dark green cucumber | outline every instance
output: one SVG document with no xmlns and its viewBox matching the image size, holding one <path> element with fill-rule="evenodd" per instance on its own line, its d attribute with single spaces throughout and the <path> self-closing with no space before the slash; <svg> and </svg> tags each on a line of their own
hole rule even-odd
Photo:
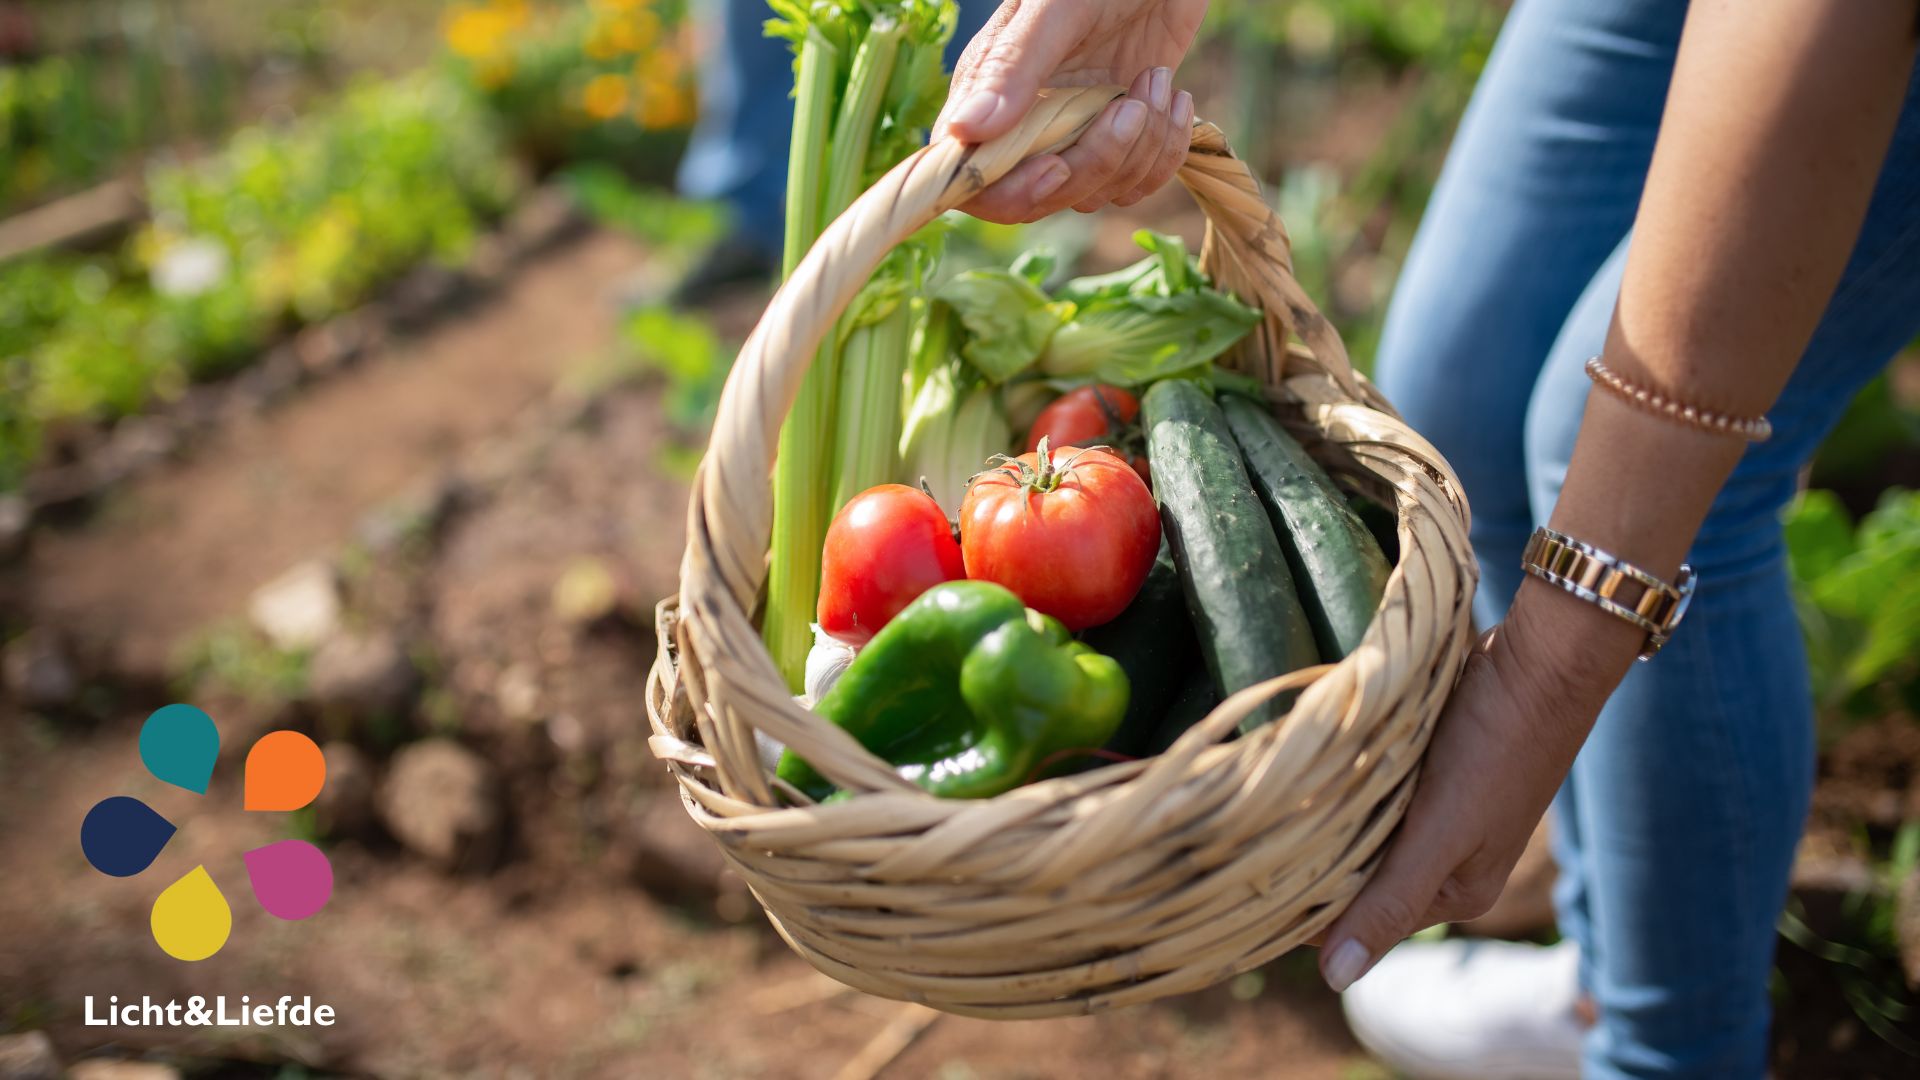
<svg viewBox="0 0 1920 1080">
<path fill-rule="evenodd" d="M 1141 416 L 1148 433 L 1148 453 L 1163 524 L 1208 669 L 1222 696 L 1318 661 L 1313 634 L 1271 521 L 1255 492 L 1221 410 L 1198 383 L 1178 378 L 1157 383 L 1143 397 Z M 1240 727 L 1245 733 L 1283 710 L 1271 707 L 1254 713 Z"/>
<path fill-rule="evenodd" d="M 1180 686 L 1176 695 L 1145 745 L 1142 756 L 1162 754 L 1185 732 L 1207 716 L 1223 700 L 1204 667 L 1195 667 L 1184 685 Z"/>
<path fill-rule="evenodd" d="M 1118 729 L 1105 748 L 1129 756 L 1140 756 L 1189 672 L 1199 668 L 1199 642 L 1188 615 L 1181 581 L 1168 545 L 1163 541 L 1156 562 L 1135 598 L 1115 620 L 1086 630 L 1080 638 L 1092 648 L 1118 662 L 1127 675 L 1131 688 L 1130 703 Z"/>
<path fill-rule="evenodd" d="M 1397 565 L 1399 560 L 1398 537 L 1398 522 L 1394 511 L 1366 496 L 1356 493 L 1350 493 L 1347 498 L 1348 504 L 1373 536 L 1390 566 Z"/>
<path fill-rule="evenodd" d="M 1391 569 L 1377 541 L 1347 503 L 1344 493 L 1263 405 L 1235 395 L 1224 395 L 1219 405 L 1279 539 L 1312 628 L 1321 658 L 1342 659 L 1358 645 L 1378 608 Z"/>
</svg>

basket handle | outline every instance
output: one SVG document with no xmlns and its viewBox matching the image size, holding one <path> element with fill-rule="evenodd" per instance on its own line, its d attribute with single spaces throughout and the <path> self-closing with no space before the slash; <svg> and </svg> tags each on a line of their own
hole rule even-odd
<svg viewBox="0 0 1920 1080">
<path fill-rule="evenodd" d="M 773 299 L 745 343 L 722 392 L 712 436 L 690 505 L 683 602 L 701 608 L 703 587 L 718 583 L 740 610 L 750 612 L 763 582 L 772 518 L 770 478 L 780 428 L 820 343 L 887 253 L 944 211 L 961 205 L 1026 159 L 1070 146 L 1109 102 L 1125 92 L 1116 86 L 1046 90 L 1015 130 L 980 145 L 945 138 L 914 153 L 885 175 L 827 227 Z M 1208 218 L 1201 262 L 1218 284 L 1263 310 L 1266 317 L 1226 361 L 1277 387 L 1283 360 L 1328 375 L 1351 400 L 1371 400 L 1356 378 L 1337 334 L 1293 279 L 1288 237 L 1246 165 L 1233 156 L 1217 126 L 1195 123 L 1190 155 L 1178 174 Z M 1289 358 L 1285 343 L 1296 332 L 1309 350 Z"/>
</svg>

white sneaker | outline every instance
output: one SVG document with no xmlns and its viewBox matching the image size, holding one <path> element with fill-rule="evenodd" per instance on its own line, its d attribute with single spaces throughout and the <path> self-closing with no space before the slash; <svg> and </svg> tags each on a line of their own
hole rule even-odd
<svg viewBox="0 0 1920 1080">
<path fill-rule="evenodd" d="M 1545 947 L 1486 940 L 1454 939 L 1433 943 L 1407 942 L 1395 948 L 1343 995 L 1343 1010 L 1356 1038 L 1381 1061 L 1415 1080 L 1573 1080 L 1579 1079 L 1583 1028 L 1577 1016 L 1579 953 L 1573 941 Z"/>
</svg>

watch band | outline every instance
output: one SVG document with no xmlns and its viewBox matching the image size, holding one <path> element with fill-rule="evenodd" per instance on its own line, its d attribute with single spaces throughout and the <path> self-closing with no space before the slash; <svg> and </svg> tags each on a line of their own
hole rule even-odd
<svg viewBox="0 0 1920 1080">
<path fill-rule="evenodd" d="M 1574 595 L 1644 630 L 1649 636 L 1637 659 L 1648 660 L 1667 642 L 1685 614 L 1697 581 L 1690 566 L 1683 564 L 1673 585 L 1596 547 L 1542 526 L 1534 531 L 1522 556 L 1522 568 L 1529 574 Z"/>
</svg>

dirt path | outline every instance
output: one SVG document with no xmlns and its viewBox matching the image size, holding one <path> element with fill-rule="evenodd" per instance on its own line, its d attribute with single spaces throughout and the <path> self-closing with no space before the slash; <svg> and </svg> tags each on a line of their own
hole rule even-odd
<svg viewBox="0 0 1920 1080">
<path fill-rule="evenodd" d="M 641 257 L 632 242 L 600 232 L 547 255 L 515 275 L 499 293 L 443 320 L 418 338 L 398 340 L 356 366 L 198 444 L 187 458 L 128 484 L 84 525 L 43 535 L 21 577 L 35 621 L 60 627 L 79 639 L 114 642 L 109 664 L 120 671 L 159 674 L 182 635 L 214 618 L 240 612 L 250 591 L 300 560 L 336 549 L 366 510 L 431 476 L 463 447 L 499 429 L 541 396 L 568 365 L 611 345 L 614 323 L 606 299 L 610 286 Z"/>
</svg>

